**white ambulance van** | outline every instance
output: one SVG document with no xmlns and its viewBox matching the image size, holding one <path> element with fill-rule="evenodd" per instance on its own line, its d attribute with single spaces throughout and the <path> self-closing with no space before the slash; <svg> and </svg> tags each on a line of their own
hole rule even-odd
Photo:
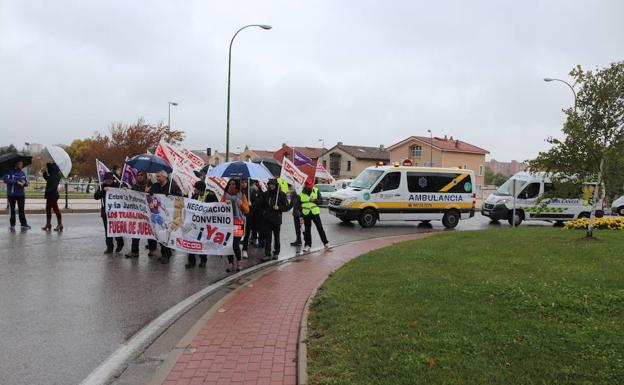
<svg viewBox="0 0 624 385">
<path fill-rule="evenodd" d="M 455 228 L 461 219 L 467 219 L 474 216 L 476 196 L 473 192 L 475 185 L 474 172 L 466 169 L 448 168 L 413 167 L 405 161 L 402 166 L 398 163 L 392 166 L 373 166 L 366 169 L 346 188 L 335 192 L 330 199 L 329 211 L 344 222 L 357 220 L 362 227 L 372 227 L 378 221 L 415 221 L 428 222 L 441 220 L 446 228 Z"/>
<path fill-rule="evenodd" d="M 492 221 L 507 220 L 511 226 L 513 222 L 512 215 L 514 203 L 513 201 L 514 183 L 516 199 L 515 203 L 516 213 L 515 221 L 517 226 L 525 220 L 541 220 L 557 222 L 562 222 L 590 216 L 591 208 L 591 200 L 595 184 L 586 184 L 576 199 L 567 199 L 553 198 L 540 200 L 539 198 L 545 193 L 553 190 L 553 185 L 547 173 L 543 172 L 532 173 L 526 172 L 519 172 L 502 184 L 496 192 L 492 194 L 484 201 L 481 212 L 483 216 L 489 217 Z M 602 217 L 604 213 L 602 201 L 597 204 L 596 217 Z"/>
</svg>

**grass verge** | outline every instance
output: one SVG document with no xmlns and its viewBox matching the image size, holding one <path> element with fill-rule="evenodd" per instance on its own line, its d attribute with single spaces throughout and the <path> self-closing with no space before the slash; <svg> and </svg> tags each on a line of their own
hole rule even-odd
<svg viewBox="0 0 624 385">
<path fill-rule="evenodd" d="M 308 344 L 308 371 L 311 384 L 624 384 L 624 232 L 597 231 L 598 242 L 579 241 L 584 232 L 547 228 L 522 228 L 479 231 L 445 232 L 426 239 L 407 242 L 366 254 L 347 264 L 325 282 L 311 304 Z"/>
</svg>

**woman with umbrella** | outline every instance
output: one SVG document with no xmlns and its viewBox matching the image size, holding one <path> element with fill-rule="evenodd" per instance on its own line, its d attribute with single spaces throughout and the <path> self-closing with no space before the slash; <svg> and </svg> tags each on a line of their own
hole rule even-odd
<svg viewBox="0 0 624 385">
<path fill-rule="evenodd" d="M 54 163 L 47 163 L 47 170 L 42 170 L 42 175 L 46 182 L 44 197 L 46 201 L 45 211 L 46 213 L 46 224 L 41 230 L 47 231 L 51 231 L 51 211 L 53 210 L 56 216 L 57 222 L 57 227 L 53 230 L 61 232 L 63 228 L 61 212 L 58 206 L 58 201 L 59 197 L 58 188 L 61 178 L 61 172 L 58 166 Z"/>
</svg>

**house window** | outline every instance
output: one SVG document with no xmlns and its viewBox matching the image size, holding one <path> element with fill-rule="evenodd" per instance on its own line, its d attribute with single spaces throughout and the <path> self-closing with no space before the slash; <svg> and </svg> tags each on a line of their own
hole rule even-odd
<svg viewBox="0 0 624 385">
<path fill-rule="evenodd" d="M 347 171 L 351 171 L 351 161 L 347 161 Z"/>
<path fill-rule="evenodd" d="M 327 160 L 324 159 L 322 162 L 323 167 L 326 169 L 327 169 Z"/>
<path fill-rule="evenodd" d="M 333 175 L 340 175 L 340 171 L 341 165 L 340 166 L 341 160 L 341 154 L 337 153 L 331 153 L 330 156 L 330 173 Z"/>
<path fill-rule="evenodd" d="M 218 165 L 220 163 L 220 159 L 217 157 L 215 157 L 214 160 L 214 165 Z"/>
<path fill-rule="evenodd" d="M 418 145 L 414 145 L 410 147 L 410 158 L 413 159 L 420 159 L 421 157 L 422 151 L 422 147 Z"/>
<path fill-rule="evenodd" d="M 479 167 L 479 176 L 483 176 L 484 174 L 484 167 L 485 166 L 481 165 Z"/>
</svg>

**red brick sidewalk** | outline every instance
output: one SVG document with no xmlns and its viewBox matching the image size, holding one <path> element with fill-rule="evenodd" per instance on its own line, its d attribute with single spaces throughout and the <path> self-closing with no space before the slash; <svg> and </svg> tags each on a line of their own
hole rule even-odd
<svg viewBox="0 0 624 385">
<path fill-rule="evenodd" d="M 398 242 L 422 237 L 428 234 L 415 234 L 358 242 L 311 254 L 303 260 L 284 264 L 235 292 L 207 322 L 184 353 L 180 357 L 164 382 L 165 385 L 248 385 L 296 384 L 298 333 L 305 304 L 312 291 L 324 281 L 331 272 L 358 255 Z"/>
</svg>

